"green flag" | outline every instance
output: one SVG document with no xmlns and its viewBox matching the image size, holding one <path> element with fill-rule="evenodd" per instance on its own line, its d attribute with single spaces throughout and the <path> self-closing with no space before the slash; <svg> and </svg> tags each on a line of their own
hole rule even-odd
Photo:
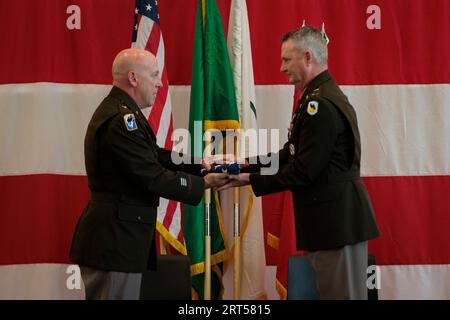
<svg viewBox="0 0 450 320">
<path fill-rule="evenodd" d="M 232 73 L 220 14 L 215 0 L 199 0 L 197 12 L 190 101 L 190 132 L 192 139 L 191 153 L 197 157 L 202 157 L 204 148 L 203 135 L 204 131 L 210 129 L 217 129 L 223 131 L 229 129 L 239 129 L 239 124 Z M 191 261 L 192 285 L 199 298 L 203 300 L 204 288 L 204 264 L 205 258 L 204 251 L 204 199 L 196 206 L 184 206 L 184 234 L 187 251 Z M 223 222 L 220 210 L 216 205 L 217 195 L 211 194 L 211 264 L 212 268 L 211 275 L 211 299 L 220 299 L 222 294 L 222 274 L 221 263 L 226 258 L 226 254 L 223 236 Z"/>
</svg>

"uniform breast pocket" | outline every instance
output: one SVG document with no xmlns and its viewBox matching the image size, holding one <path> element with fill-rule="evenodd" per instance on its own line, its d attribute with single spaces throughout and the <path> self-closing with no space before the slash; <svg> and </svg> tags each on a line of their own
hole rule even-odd
<svg viewBox="0 0 450 320">
<path fill-rule="evenodd" d="M 133 222 L 137 223 L 150 224 L 155 224 L 156 220 L 157 212 L 157 208 L 155 207 L 140 206 L 121 203 L 118 206 L 118 219 L 122 221 Z"/>
</svg>

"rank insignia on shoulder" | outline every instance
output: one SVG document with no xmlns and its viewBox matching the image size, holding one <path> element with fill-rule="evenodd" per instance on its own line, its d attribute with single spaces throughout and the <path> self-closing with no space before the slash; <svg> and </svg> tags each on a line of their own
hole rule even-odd
<svg viewBox="0 0 450 320">
<path fill-rule="evenodd" d="M 127 114 L 122 118 L 124 118 L 124 122 L 126 127 L 128 131 L 133 131 L 138 129 L 137 126 L 136 120 L 134 114 Z"/>
<path fill-rule="evenodd" d="M 318 111 L 319 104 L 318 101 L 310 101 L 308 104 L 307 109 L 307 113 L 310 115 L 315 115 Z"/>
</svg>

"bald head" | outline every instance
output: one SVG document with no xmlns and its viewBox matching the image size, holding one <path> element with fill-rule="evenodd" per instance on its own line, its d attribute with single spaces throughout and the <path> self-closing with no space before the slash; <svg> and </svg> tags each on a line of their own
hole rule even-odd
<svg viewBox="0 0 450 320">
<path fill-rule="evenodd" d="M 160 79 L 157 61 L 154 55 L 148 51 L 141 49 L 133 48 L 129 48 L 118 53 L 114 60 L 112 68 L 113 85 L 120 88 L 129 94 L 140 108 L 145 108 L 153 105 L 157 91 L 162 85 Z"/>
<path fill-rule="evenodd" d="M 112 68 L 112 74 L 114 80 L 118 80 L 122 78 L 124 74 L 131 70 L 136 70 L 144 66 L 146 62 L 152 61 L 157 59 L 152 55 L 154 54 L 142 49 L 131 48 L 120 51 L 117 55 L 114 60 Z"/>
</svg>

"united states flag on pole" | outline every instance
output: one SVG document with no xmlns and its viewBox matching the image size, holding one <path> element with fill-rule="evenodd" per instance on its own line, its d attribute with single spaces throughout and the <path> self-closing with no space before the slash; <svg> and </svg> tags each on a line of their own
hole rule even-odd
<svg viewBox="0 0 450 320">
<path fill-rule="evenodd" d="M 156 136 L 158 145 L 163 148 L 171 150 L 173 145 L 171 138 L 173 128 L 172 117 L 172 107 L 170 98 L 167 71 L 165 65 L 165 50 L 164 43 L 160 26 L 159 15 L 156 0 L 135 0 L 135 13 L 132 40 L 132 47 L 143 48 L 153 53 L 157 58 L 163 86 L 158 92 L 155 102 L 150 112 L 148 120 Z M 161 198 L 158 209 L 157 228 L 158 232 L 163 236 L 165 240 L 181 253 L 186 254 L 181 219 L 181 208 L 178 202 Z"/>
</svg>

